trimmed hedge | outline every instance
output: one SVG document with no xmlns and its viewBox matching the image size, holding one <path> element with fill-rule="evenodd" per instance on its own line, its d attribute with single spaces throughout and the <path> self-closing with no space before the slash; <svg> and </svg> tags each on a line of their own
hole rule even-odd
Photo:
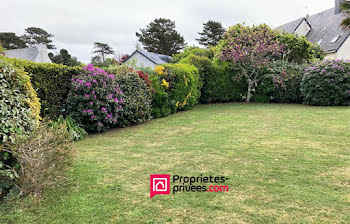
<svg viewBox="0 0 350 224">
<path fill-rule="evenodd" d="M 199 70 L 200 80 L 202 84 L 200 102 L 205 103 L 228 102 L 237 101 L 239 102 L 243 100 L 242 94 L 246 89 L 246 82 L 242 79 L 237 81 L 236 75 L 239 71 L 233 67 L 228 63 L 222 62 L 217 60 L 213 62 L 206 57 L 194 55 L 193 54 L 181 60 L 181 63 L 185 63 L 193 65 Z"/>
<path fill-rule="evenodd" d="M 152 118 L 160 118 L 168 116 L 174 111 L 176 110 L 175 105 L 175 103 L 171 103 L 171 101 L 169 97 L 169 95 L 166 91 L 164 86 L 161 85 L 162 81 L 162 76 L 158 75 L 155 71 L 149 68 L 142 68 L 142 71 L 149 76 L 151 92 L 152 94 L 152 113 L 151 111 Z M 171 108 L 174 107 L 173 109 Z"/>
<path fill-rule="evenodd" d="M 30 75 L 32 84 L 38 95 L 41 101 L 41 116 L 44 117 L 48 116 L 52 119 L 56 119 L 63 113 L 65 113 L 66 108 L 66 104 L 65 100 L 67 97 L 70 89 L 71 81 L 72 76 L 77 75 L 83 71 L 81 67 L 71 67 L 58 64 L 44 63 L 37 63 L 25 60 L 16 59 L 0 56 L 4 60 L 10 62 L 18 67 L 21 67 Z"/>
<path fill-rule="evenodd" d="M 116 125 L 120 127 L 125 127 L 136 124 L 139 124 L 151 118 L 152 104 L 152 97 L 151 90 L 144 79 L 140 78 L 139 74 L 132 70 L 123 66 L 119 66 L 119 68 L 114 72 L 116 81 L 120 87 L 123 93 L 123 98 L 124 102 L 122 104 L 123 108 L 120 114 L 120 117 Z"/>
<path fill-rule="evenodd" d="M 161 84 L 169 96 L 172 113 L 174 113 L 178 110 L 186 110 L 191 109 L 194 105 L 198 103 L 200 96 L 200 80 L 197 68 L 193 65 L 185 64 L 177 63 L 179 64 L 166 64 L 163 66 L 159 66 L 157 71 L 160 76 Z"/>
<path fill-rule="evenodd" d="M 350 105 L 350 63 L 345 61 L 337 60 L 330 61 L 325 61 L 314 66 L 309 68 L 305 69 L 305 73 L 301 85 L 301 91 L 304 98 L 304 103 L 317 106 L 339 106 Z"/>
</svg>

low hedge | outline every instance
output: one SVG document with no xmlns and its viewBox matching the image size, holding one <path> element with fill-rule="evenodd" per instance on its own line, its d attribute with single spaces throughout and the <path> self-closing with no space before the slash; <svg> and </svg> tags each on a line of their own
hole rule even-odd
<svg viewBox="0 0 350 224">
<path fill-rule="evenodd" d="M 66 108 L 66 104 L 65 99 L 67 98 L 71 83 L 72 76 L 77 75 L 82 72 L 82 67 L 71 67 L 58 64 L 44 63 L 38 63 L 25 60 L 4 57 L 0 56 L 2 60 L 10 62 L 18 67 L 22 68 L 30 75 L 32 84 L 37 93 L 41 103 L 41 117 L 49 117 L 52 119 L 56 119 L 63 113 L 65 113 Z"/>
<path fill-rule="evenodd" d="M 320 106 L 339 106 L 350 105 L 350 63 L 345 61 L 337 60 L 331 60 L 322 62 L 314 66 L 305 69 L 305 73 L 301 85 L 301 91 L 304 98 L 304 103 L 311 105 Z"/>
</svg>

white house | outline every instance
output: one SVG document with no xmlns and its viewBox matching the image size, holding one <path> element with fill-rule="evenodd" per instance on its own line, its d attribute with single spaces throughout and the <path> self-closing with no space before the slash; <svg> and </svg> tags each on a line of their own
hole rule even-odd
<svg viewBox="0 0 350 224">
<path fill-rule="evenodd" d="M 137 67 L 149 67 L 153 69 L 154 69 L 156 65 L 159 65 L 171 62 L 172 60 L 173 59 L 169 56 L 145 51 L 137 50 L 124 62 L 126 63 L 130 63 L 132 66 L 134 62 Z"/>
<path fill-rule="evenodd" d="M 48 50 L 46 44 L 40 44 L 34 47 L 31 47 L 19 49 L 7 50 L 5 52 L 5 56 L 12 58 L 24 59 L 27 60 L 42 63 L 52 63 L 52 62 L 48 55 Z"/>
<path fill-rule="evenodd" d="M 340 9 L 340 6 L 343 2 L 343 0 L 335 0 L 335 7 L 317 14 L 301 18 L 291 22 L 283 25 L 277 28 L 278 30 L 296 34 L 301 36 L 305 36 L 310 42 L 319 44 L 326 52 L 327 54 L 326 58 L 333 59 L 350 59 L 350 29 L 346 29 L 341 26 L 342 21 L 350 15 L 347 14 Z"/>
</svg>

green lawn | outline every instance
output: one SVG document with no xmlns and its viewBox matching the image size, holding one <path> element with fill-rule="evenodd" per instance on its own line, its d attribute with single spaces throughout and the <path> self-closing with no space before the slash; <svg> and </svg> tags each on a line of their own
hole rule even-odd
<svg viewBox="0 0 350 224">
<path fill-rule="evenodd" d="M 53 192 L 47 192 L 39 204 L 28 198 L 10 210 L 2 208 L 0 214 L 0 223 L 241 223 L 350 223 L 350 107 L 312 107 L 299 105 L 249 104 L 220 104 L 218 105 L 200 105 L 190 111 L 184 112 L 162 119 L 153 120 L 147 123 L 130 128 L 113 130 L 103 134 L 91 135 L 85 140 L 75 143 L 77 157 L 70 175 L 70 184 Z M 149 174 L 177 174 L 186 176 L 211 175 L 226 175 L 229 179 L 227 183 L 231 191 L 224 193 L 180 193 L 173 195 L 156 195 L 153 199 L 149 199 Z"/>
</svg>

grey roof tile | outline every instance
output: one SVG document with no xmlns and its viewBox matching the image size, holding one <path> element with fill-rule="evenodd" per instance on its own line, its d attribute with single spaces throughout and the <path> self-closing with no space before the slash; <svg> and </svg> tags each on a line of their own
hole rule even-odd
<svg viewBox="0 0 350 224">
<path fill-rule="evenodd" d="M 305 17 L 299 19 L 283 25 L 277 28 L 277 30 L 285 31 L 289 33 L 293 33 L 297 27 L 301 22 L 305 18 L 312 28 L 310 32 L 306 36 L 309 41 L 313 43 L 317 43 L 321 40 L 320 46 L 326 51 L 330 53 L 335 52 L 341 47 L 345 40 L 349 37 L 350 29 L 345 29 L 341 26 L 341 22 L 342 22 L 344 18 L 347 18 L 347 14 L 343 12 L 336 14 L 334 13 L 335 9 L 334 8 L 327 10 L 320 13 L 310 16 L 307 20 Z M 331 43 L 334 38 L 340 35 L 339 39 L 335 43 Z"/>
<path fill-rule="evenodd" d="M 166 55 L 154 53 L 153 52 L 149 52 L 140 50 L 136 50 L 130 57 L 137 52 L 138 52 L 156 64 L 163 64 L 168 63 L 172 61 L 172 57 Z"/>
<path fill-rule="evenodd" d="M 5 56 L 6 55 L 7 57 L 14 58 L 23 59 L 31 61 L 35 61 L 39 53 L 39 50 L 35 47 L 32 47 L 28 48 L 16 49 L 10 50 L 6 50 Z"/>
</svg>

